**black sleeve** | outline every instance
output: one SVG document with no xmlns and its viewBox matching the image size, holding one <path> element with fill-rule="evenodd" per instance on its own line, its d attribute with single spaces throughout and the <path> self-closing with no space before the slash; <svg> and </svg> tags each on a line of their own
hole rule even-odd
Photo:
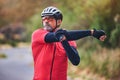
<svg viewBox="0 0 120 80">
<path fill-rule="evenodd" d="M 91 36 L 91 31 L 90 30 L 73 30 L 73 31 L 66 31 L 65 33 L 62 33 L 63 35 L 65 35 L 68 41 L 70 41 L 70 40 L 77 40 L 88 36 Z M 51 43 L 50 42 L 58 42 L 59 40 L 56 38 L 55 34 L 56 32 L 50 32 L 45 36 L 45 42 Z M 60 33 L 61 34 L 61 33 Z"/>
<path fill-rule="evenodd" d="M 69 60 L 70 60 L 73 65 L 78 65 L 80 62 L 80 58 L 78 52 L 75 47 L 69 45 L 68 41 L 66 40 L 65 40 L 61 42 L 63 47 L 64 47 L 65 50 Z"/>
<path fill-rule="evenodd" d="M 89 30 L 73 30 L 71 31 L 67 31 L 66 36 L 66 37 L 68 41 L 72 40 L 76 40 L 89 36 L 91 36 L 91 31 Z"/>
<path fill-rule="evenodd" d="M 58 39 L 56 37 L 54 32 L 49 32 L 45 37 L 45 42 L 49 42 L 47 43 L 54 42 L 58 42 Z"/>
</svg>

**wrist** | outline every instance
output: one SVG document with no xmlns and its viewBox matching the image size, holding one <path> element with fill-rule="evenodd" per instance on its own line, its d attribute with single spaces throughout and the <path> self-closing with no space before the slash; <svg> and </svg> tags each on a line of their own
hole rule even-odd
<svg viewBox="0 0 120 80">
<path fill-rule="evenodd" d="M 89 30 L 91 31 L 91 36 L 93 36 L 94 30 L 94 29 Z"/>
<path fill-rule="evenodd" d="M 60 41 L 61 42 L 66 40 L 66 37 L 63 35 L 62 34 Z"/>
</svg>

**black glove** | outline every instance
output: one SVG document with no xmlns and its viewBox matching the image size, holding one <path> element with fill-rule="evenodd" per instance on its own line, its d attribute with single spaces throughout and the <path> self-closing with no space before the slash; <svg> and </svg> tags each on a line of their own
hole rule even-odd
<svg viewBox="0 0 120 80">
<path fill-rule="evenodd" d="M 56 31 L 55 34 L 56 37 L 58 41 L 62 41 L 61 40 L 63 37 L 64 36 L 68 35 L 66 30 L 60 29 Z"/>
<path fill-rule="evenodd" d="M 94 29 L 93 35 L 91 35 L 98 39 L 102 36 L 105 35 L 106 35 L 104 31 L 102 30 L 98 30 Z"/>
</svg>

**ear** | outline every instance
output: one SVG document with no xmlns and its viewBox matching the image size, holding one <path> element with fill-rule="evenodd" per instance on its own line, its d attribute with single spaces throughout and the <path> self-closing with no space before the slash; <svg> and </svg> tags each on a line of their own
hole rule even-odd
<svg viewBox="0 0 120 80">
<path fill-rule="evenodd" d="M 63 22 L 61 20 L 57 20 L 57 25 L 59 25 Z"/>
</svg>

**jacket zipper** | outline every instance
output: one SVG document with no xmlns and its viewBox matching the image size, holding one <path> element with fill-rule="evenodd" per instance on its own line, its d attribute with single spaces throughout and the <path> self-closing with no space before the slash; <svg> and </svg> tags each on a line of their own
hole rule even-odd
<svg viewBox="0 0 120 80">
<path fill-rule="evenodd" d="M 55 43 L 54 45 L 54 49 L 52 61 L 50 72 L 50 80 L 52 80 L 52 73 L 54 61 L 55 57 L 56 45 Z"/>
</svg>

